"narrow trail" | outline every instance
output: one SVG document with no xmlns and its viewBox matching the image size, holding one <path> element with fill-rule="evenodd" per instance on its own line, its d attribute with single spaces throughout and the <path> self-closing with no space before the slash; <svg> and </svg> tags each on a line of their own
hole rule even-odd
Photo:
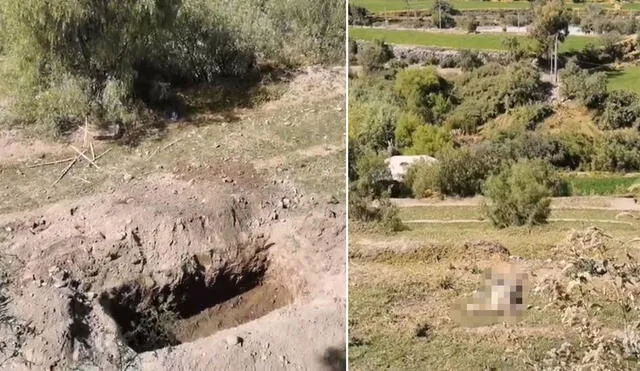
<svg viewBox="0 0 640 371">
<path fill-rule="evenodd" d="M 552 199 L 551 209 L 576 210 L 602 210 L 625 211 L 640 211 L 640 205 L 635 202 L 633 198 L 602 196 L 578 196 L 574 197 L 557 197 Z M 401 208 L 412 207 L 469 207 L 480 206 L 485 198 L 479 196 L 471 198 L 438 200 L 432 199 L 401 199 L 397 198 L 391 200 L 394 204 Z"/>
<path fill-rule="evenodd" d="M 453 219 L 449 220 L 433 219 L 419 219 L 415 220 L 403 220 L 403 223 L 410 224 L 456 224 L 479 223 L 489 223 L 489 220 L 469 219 Z M 553 222 L 572 222 L 595 223 L 601 223 L 620 224 L 633 226 L 635 224 L 631 222 L 620 221 L 608 219 L 590 219 L 568 218 L 549 218 L 548 221 Z"/>
</svg>

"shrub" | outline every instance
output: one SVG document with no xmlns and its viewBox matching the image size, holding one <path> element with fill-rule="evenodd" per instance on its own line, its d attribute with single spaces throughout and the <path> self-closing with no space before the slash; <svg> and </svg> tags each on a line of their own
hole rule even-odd
<svg viewBox="0 0 640 371">
<path fill-rule="evenodd" d="M 416 130 L 420 127 L 425 125 L 424 119 L 419 115 L 414 112 L 405 112 L 401 116 L 395 129 L 395 134 L 396 146 L 400 149 L 411 147 L 413 144 L 413 135 Z"/>
<path fill-rule="evenodd" d="M 640 136 L 636 130 L 628 129 L 606 132 L 601 141 L 597 144 L 593 161 L 594 170 L 607 171 L 616 171 L 627 172 L 640 170 Z"/>
<path fill-rule="evenodd" d="M 393 53 L 390 47 L 382 40 L 376 40 L 372 43 L 368 43 L 362 47 L 358 54 L 358 61 L 365 71 L 369 72 L 380 69 L 381 67 L 393 57 Z"/>
<path fill-rule="evenodd" d="M 436 95 L 440 94 L 446 90 L 446 82 L 436 73 L 436 69 L 432 67 L 426 67 L 424 68 L 415 68 L 402 70 L 396 75 L 396 79 L 394 87 L 394 91 L 398 97 L 400 97 L 408 110 L 421 114 L 426 121 L 431 121 L 434 116 L 431 109 L 433 107 Z"/>
<path fill-rule="evenodd" d="M 477 20 L 475 16 L 471 15 L 472 16 L 466 16 L 463 21 L 463 25 L 465 30 L 469 33 L 475 33 L 479 25 L 479 21 Z"/>
<path fill-rule="evenodd" d="M 618 31 L 610 31 L 605 33 L 600 36 L 600 40 L 604 51 L 612 60 L 616 60 L 621 57 L 619 48 L 617 44 L 622 38 Z"/>
<path fill-rule="evenodd" d="M 87 116 L 100 123 L 116 120 L 129 120 L 125 124 L 142 119 L 145 112 L 159 103 L 166 103 L 175 85 L 209 83 L 221 76 L 243 77 L 254 70 L 258 56 L 279 63 L 294 64 L 341 60 L 344 53 L 344 1 L 275 0 L 265 4 L 236 0 L 223 3 L 201 0 L 123 1 L 116 6 L 110 2 L 91 0 L 81 2 L 25 0 L 0 2 L 3 44 L 5 55 L 3 78 L 10 96 L 12 116 L 22 123 L 35 124 L 44 128 L 66 128 L 83 123 Z"/>
<path fill-rule="evenodd" d="M 447 2 L 443 0 L 436 0 L 433 5 L 431 9 L 431 18 L 433 25 L 439 28 L 452 28 L 456 26 L 456 22 L 452 15 L 458 15 L 458 12 L 452 5 Z"/>
<path fill-rule="evenodd" d="M 628 91 L 617 90 L 609 93 L 605 100 L 597 121 L 599 127 L 603 129 L 612 129 L 629 128 L 635 124 L 640 116 L 640 100 L 636 94 Z"/>
<path fill-rule="evenodd" d="M 373 23 L 374 17 L 366 8 L 349 4 L 348 7 L 348 16 L 349 24 L 352 25 L 370 26 Z"/>
<path fill-rule="evenodd" d="M 506 169 L 499 174 L 490 177 L 482 189 L 489 202 L 485 203 L 484 210 L 487 216 L 494 226 L 501 228 L 512 226 L 533 225 L 545 223 L 550 213 L 550 208 L 552 189 L 560 180 L 549 164 L 542 161 L 523 160 Z"/>
<path fill-rule="evenodd" d="M 507 58 L 509 62 L 515 62 L 519 61 L 524 58 L 527 54 L 526 48 L 522 47 L 517 37 L 507 37 L 502 42 L 505 47 L 507 51 Z"/>
<path fill-rule="evenodd" d="M 440 189 L 439 184 L 439 167 L 435 164 L 425 161 L 418 161 L 411 166 L 407 171 L 405 180 L 407 184 L 411 189 L 414 197 L 419 198 L 429 197 L 439 193 Z"/>
<path fill-rule="evenodd" d="M 358 194 L 364 197 L 381 198 L 387 190 L 388 183 L 391 178 L 391 174 L 387 164 L 385 162 L 385 157 L 369 149 L 365 149 L 357 159 L 355 164 L 356 174 L 356 178 L 353 184 L 353 190 Z"/>
<path fill-rule="evenodd" d="M 468 149 L 460 149 L 456 150 L 447 150 L 440 154 L 437 172 L 438 176 L 437 182 L 438 186 L 438 191 L 446 195 L 452 195 L 464 197 L 472 196 L 480 192 L 483 183 L 487 176 L 488 168 L 481 158 Z"/>
<path fill-rule="evenodd" d="M 356 194 L 351 194 L 349 198 L 349 212 L 348 210 L 349 219 L 370 224 L 374 230 L 384 233 L 391 233 L 400 231 L 404 229 L 404 225 L 398 215 L 400 210 L 390 202 L 388 198 L 384 198 L 374 201 L 371 197 L 366 197 Z"/>
<path fill-rule="evenodd" d="M 480 58 L 477 51 L 473 51 L 465 49 L 460 51 L 458 58 L 458 66 L 464 71 L 469 71 L 483 65 L 483 61 Z"/>
<path fill-rule="evenodd" d="M 452 147 L 452 138 L 448 131 L 441 128 L 430 125 L 421 125 L 412 133 L 412 145 L 404 152 L 409 155 L 434 155 L 444 149 Z"/>
<path fill-rule="evenodd" d="M 561 81 L 560 88 L 560 93 L 565 97 L 571 99 L 577 99 L 590 108 L 595 108 L 600 106 L 606 94 L 606 74 L 601 72 L 591 74 L 577 66 L 574 61 L 569 61 L 565 69 L 560 72 Z"/>
</svg>

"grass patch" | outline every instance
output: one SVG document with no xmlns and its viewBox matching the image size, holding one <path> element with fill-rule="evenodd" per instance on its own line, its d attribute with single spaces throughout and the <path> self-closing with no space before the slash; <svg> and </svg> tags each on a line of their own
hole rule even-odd
<svg viewBox="0 0 640 371">
<path fill-rule="evenodd" d="M 405 221 L 410 220 L 430 219 L 443 220 L 470 219 L 477 220 L 486 220 L 480 207 L 458 206 L 417 206 L 413 207 L 400 208 L 400 218 Z M 619 214 L 619 211 L 613 210 L 579 210 L 557 209 L 553 209 L 549 218 L 562 219 L 583 219 L 604 220 L 606 219 L 615 220 L 615 216 Z"/>
<path fill-rule="evenodd" d="M 612 195 L 623 195 L 628 193 L 627 189 L 637 181 L 638 177 L 633 176 L 613 175 L 608 175 L 604 176 L 568 176 L 564 178 L 569 184 L 570 193 L 575 196 Z"/>
<path fill-rule="evenodd" d="M 420 31 L 398 30 L 394 30 L 375 28 L 350 28 L 349 31 L 350 38 L 370 41 L 378 39 L 382 39 L 389 44 L 425 46 L 458 49 L 489 50 L 506 50 L 502 42 L 509 37 L 513 37 L 513 35 L 492 34 L 457 34 L 435 33 Z M 599 44 L 599 39 L 586 36 L 569 36 L 565 42 L 561 44 L 560 52 L 578 51 L 583 49 L 588 43 Z M 523 45 L 531 45 L 534 41 L 525 36 L 516 36 Z"/>
<path fill-rule="evenodd" d="M 431 0 L 411 0 L 407 1 L 395 0 L 351 0 L 351 4 L 366 8 L 373 12 L 399 11 L 408 10 L 421 10 L 430 9 L 433 5 L 435 1 Z M 498 9 L 502 10 L 513 9 L 529 9 L 531 5 L 526 1 L 495 1 L 461 0 L 453 0 L 449 2 L 457 9 L 462 10 L 485 10 Z M 626 3 L 622 5 L 622 9 L 627 10 L 640 10 L 640 3 Z M 568 3 L 569 8 L 576 8 L 580 9 L 585 8 L 586 4 L 580 4 Z M 599 3 L 603 8 L 608 9 L 613 7 L 608 3 Z"/>
<path fill-rule="evenodd" d="M 612 71 L 607 73 L 607 88 L 610 90 L 625 90 L 640 93 L 640 66 L 636 66 L 627 68 L 621 71 Z"/>
</svg>

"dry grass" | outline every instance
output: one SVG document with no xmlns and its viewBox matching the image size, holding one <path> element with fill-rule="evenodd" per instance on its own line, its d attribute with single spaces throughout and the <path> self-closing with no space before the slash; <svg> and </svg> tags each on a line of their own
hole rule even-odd
<svg viewBox="0 0 640 371">
<path fill-rule="evenodd" d="M 71 150 L 44 159 L 32 158 L 25 162 L 0 163 L 0 176 L 2 180 L 0 191 L 0 214 L 36 207 L 70 197 L 80 196 L 123 186 L 131 176 L 139 180 L 153 173 L 166 172 L 188 176 L 198 172 L 220 179 L 222 174 L 230 171 L 251 173 L 256 161 L 266 161 L 269 165 L 259 170 L 266 180 L 289 181 L 301 186 L 304 193 L 314 192 L 344 197 L 344 110 L 344 91 L 335 88 L 336 81 L 343 81 L 343 69 L 323 69 L 300 74 L 291 81 L 266 83 L 261 89 L 270 93 L 257 95 L 254 102 L 239 107 L 222 110 L 216 104 L 208 103 L 190 117 L 189 122 L 176 122 L 161 139 L 146 138 L 135 147 L 121 145 L 104 145 L 95 148 L 97 153 L 110 146 L 114 149 L 99 161 L 100 171 L 81 164 L 77 166 L 55 187 L 50 186 L 66 165 L 27 168 L 36 161 L 50 161 L 75 155 Z M 328 148 L 328 151 L 301 156 L 309 148 Z M 277 157 L 284 161 L 268 162 Z"/>
</svg>

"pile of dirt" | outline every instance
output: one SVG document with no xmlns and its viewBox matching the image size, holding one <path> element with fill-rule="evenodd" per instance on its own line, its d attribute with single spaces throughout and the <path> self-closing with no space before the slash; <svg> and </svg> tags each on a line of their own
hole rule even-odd
<svg viewBox="0 0 640 371">
<path fill-rule="evenodd" d="M 9 278 L 1 293 L 9 298 L 0 309 L 6 317 L 0 329 L 0 339 L 13 339 L 0 342 L 0 369 L 67 369 L 75 367 L 107 370 L 132 368 L 136 369 L 276 369 L 285 364 L 322 365 L 324 352 L 344 343 L 344 245 L 345 214 L 343 205 L 317 202 L 314 207 L 295 210 L 289 205 L 282 205 L 282 190 L 267 187 L 238 194 L 239 188 L 224 184 L 184 182 L 168 174 L 130 182 L 128 189 L 60 202 L 37 210 L 0 216 L 0 248 Z M 279 218 L 273 219 L 272 205 L 280 205 Z"/>
<path fill-rule="evenodd" d="M 466 250 L 474 254 L 480 254 L 491 255 L 495 254 L 501 257 L 505 258 L 510 256 L 509 250 L 500 243 L 494 241 L 476 240 L 471 241 L 466 241 L 463 246 Z"/>
</svg>

